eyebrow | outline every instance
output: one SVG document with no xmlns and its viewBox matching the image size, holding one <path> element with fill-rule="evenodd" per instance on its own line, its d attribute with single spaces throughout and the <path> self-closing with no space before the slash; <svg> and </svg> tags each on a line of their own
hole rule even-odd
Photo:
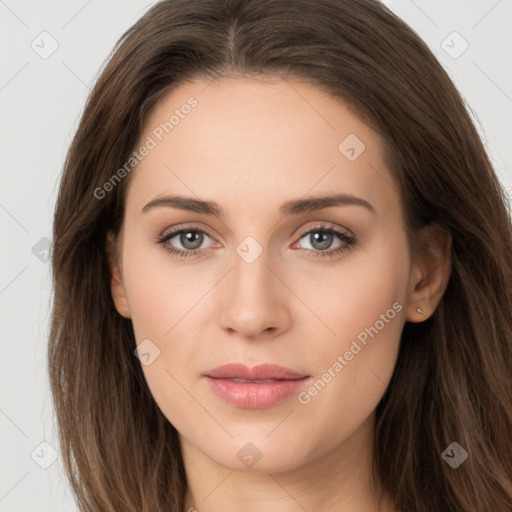
<svg viewBox="0 0 512 512">
<path fill-rule="evenodd" d="M 359 197 L 348 194 L 333 194 L 329 195 L 316 196 L 305 199 L 300 199 L 290 200 L 284 203 L 280 209 L 281 216 L 296 215 L 303 213 L 315 211 L 331 207 L 353 205 L 362 206 L 374 214 L 377 213 L 373 206 L 365 200 Z M 220 219 L 224 218 L 224 211 L 218 204 L 212 201 L 206 201 L 189 197 L 167 195 L 153 199 L 143 207 L 141 214 L 145 213 L 154 208 L 159 207 L 169 207 L 214 216 Z"/>
</svg>

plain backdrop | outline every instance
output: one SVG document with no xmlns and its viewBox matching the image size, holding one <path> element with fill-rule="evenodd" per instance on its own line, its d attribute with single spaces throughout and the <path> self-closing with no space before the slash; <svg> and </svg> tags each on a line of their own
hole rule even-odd
<svg viewBox="0 0 512 512">
<path fill-rule="evenodd" d="M 0 272 L 1 353 L 0 362 L 0 512 L 73 512 L 77 509 L 63 473 L 56 440 L 52 403 L 46 372 L 46 352 L 51 299 L 51 284 L 48 259 L 51 247 L 52 218 L 63 162 L 89 91 L 115 42 L 154 2 L 137 1 L 63 0 L 0 0 L 0 46 L 2 50 L 2 65 L 0 71 L 0 184 L 0 223 L 2 246 Z M 512 61 L 509 51 L 512 46 L 512 3 L 508 0 L 387 0 L 386 4 L 409 24 L 427 43 L 448 72 L 466 100 L 500 178 L 510 194 L 512 187 Z"/>
</svg>

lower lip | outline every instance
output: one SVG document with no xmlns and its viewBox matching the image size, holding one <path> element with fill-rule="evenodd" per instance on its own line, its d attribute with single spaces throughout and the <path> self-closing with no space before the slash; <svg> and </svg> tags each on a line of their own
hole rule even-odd
<svg viewBox="0 0 512 512">
<path fill-rule="evenodd" d="M 230 404 L 243 409 L 258 409 L 272 407 L 300 389 L 309 378 L 309 377 L 293 380 L 278 380 L 274 382 L 266 383 L 242 383 L 227 379 L 222 379 L 212 378 L 207 376 L 206 378 L 211 390 Z"/>
</svg>

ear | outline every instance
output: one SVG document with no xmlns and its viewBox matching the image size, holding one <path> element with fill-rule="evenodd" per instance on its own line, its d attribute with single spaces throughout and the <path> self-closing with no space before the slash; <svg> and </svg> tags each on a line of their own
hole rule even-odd
<svg viewBox="0 0 512 512">
<path fill-rule="evenodd" d="M 420 236 L 419 241 L 410 276 L 409 285 L 409 292 L 406 307 L 406 320 L 412 322 L 421 322 L 432 316 L 446 289 L 451 271 L 451 250 L 452 238 L 451 234 L 436 223 L 426 226 Z"/>
<path fill-rule="evenodd" d="M 116 308 L 120 315 L 126 318 L 130 318 L 131 316 L 123 281 L 120 265 L 120 260 L 119 253 L 117 249 L 117 241 L 113 233 L 109 232 L 107 235 L 106 244 L 106 248 L 111 276 L 110 283 L 111 294 Z"/>
</svg>

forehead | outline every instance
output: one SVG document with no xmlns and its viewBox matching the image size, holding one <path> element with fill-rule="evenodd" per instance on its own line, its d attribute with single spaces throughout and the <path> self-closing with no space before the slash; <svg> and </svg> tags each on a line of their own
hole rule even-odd
<svg viewBox="0 0 512 512">
<path fill-rule="evenodd" d="M 140 210 L 143 202 L 160 193 L 183 193 L 222 203 L 227 200 L 243 209 L 253 206 L 260 211 L 268 205 L 268 199 L 279 196 L 280 204 L 288 199 L 313 194 L 339 192 L 361 196 L 383 209 L 397 201 L 396 187 L 383 159 L 382 142 L 378 134 L 354 115 L 345 104 L 313 86 L 290 80 L 275 79 L 271 82 L 239 78 L 211 82 L 199 80 L 182 84 L 162 99 L 150 113 L 145 122 L 137 147 L 151 146 L 135 169 L 128 198 Z"/>
</svg>

